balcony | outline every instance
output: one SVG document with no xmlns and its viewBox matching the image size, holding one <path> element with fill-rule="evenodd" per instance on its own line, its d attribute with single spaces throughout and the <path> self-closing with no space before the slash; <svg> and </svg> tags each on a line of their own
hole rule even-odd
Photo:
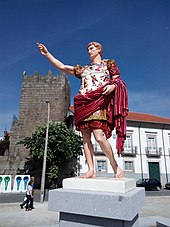
<svg viewBox="0 0 170 227">
<path fill-rule="evenodd" d="M 127 149 L 128 148 L 124 148 L 124 150 L 121 154 L 122 157 L 128 156 L 129 157 L 136 157 L 137 153 L 137 146 L 132 147 Z"/>
<path fill-rule="evenodd" d="M 162 154 L 162 148 L 161 147 L 157 148 L 153 148 L 147 147 L 145 148 L 146 154 L 146 156 L 149 158 L 150 157 L 154 158 L 153 157 L 157 158 L 161 158 L 160 157 Z"/>
</svg>

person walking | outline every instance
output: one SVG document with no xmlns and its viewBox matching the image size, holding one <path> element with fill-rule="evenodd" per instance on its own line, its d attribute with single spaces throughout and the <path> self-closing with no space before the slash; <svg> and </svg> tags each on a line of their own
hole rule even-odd
<svg viewBox="0 0 170 227">
<path fill-rule="evenodd" d="M 33 187 L 32 186 L 33 182 L 31 181 L 30 180 L 27 187 L 26 196 L 27 200 L 26 201 L 26 209 L 25 210 L 27 211 L 32 210 L 33 206 L 33 198 L 32 200 L 33 196 Z"/>
<path fill-rule="evenodd" d="M 35 178 L 36 177 L 32 176 L 31 175 L 30 180 L 32 183 L 32 190 L 31 205 L 32 209 L 35 209 L 34 204 L 33 206 L 34 194 L 35 182 Z M 20 204 L 20 208 L 23 209 L 24 209 L 24 205 L 25 206 L 27 202 L 27 198 L 25 194 L 24 201 Z"/>
</svg>

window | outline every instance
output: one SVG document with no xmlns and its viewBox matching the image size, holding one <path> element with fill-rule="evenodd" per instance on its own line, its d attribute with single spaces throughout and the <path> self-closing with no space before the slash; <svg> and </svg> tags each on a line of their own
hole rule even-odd
<svg viewBox="0 0 170 227">
<path fill-rule="evenodd" d="M 97 160 L 97 172 L 107 172 L 107 161 L 105 160 Z"/>
<path fill-rule="evenodd" d="M 132 151 L 132 134 L 127 134 L 124 146 L 124 150 L 127 151 Z"/>
<path fill-rule="evenodd" d="M 102 152 L 101 148 L 97 142 L 95 141 L 93 145 L 94 147 L 94 152 L 97 153 L 101 153 Z"/>
<path fill-rule="evenodd" d="M 170 134 L 168 134 L 168 136 L 169 146 L 168 144 L 169 148 L 168 147 L 169 157 L 170 155 Z"/>
<path fill-rule="evenodd" d="M 147 139 L 147 143 L 148 151 L 152 153 L 155 153 L 157 149 L 157 147 L 156 143 L 157 145 L 156 140 L 156 136 L 148 136 Z"/>
<path fill-rule="evenodd" d="M 125 171 L 134 171 L 134 168 L 133 161 L 125 161 L 124 164 L 125 169 L 124 167 Z"/>
</svg>

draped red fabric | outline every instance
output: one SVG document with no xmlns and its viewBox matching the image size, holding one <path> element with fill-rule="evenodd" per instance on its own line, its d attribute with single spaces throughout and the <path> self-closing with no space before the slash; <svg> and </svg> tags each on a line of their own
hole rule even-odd
<svg viewBox="0 0 170 227">
<path fill-rule="evenodd" d="M 115 89 L 111 94 L 107 95 L 102 95 L 104 86 L 97 89 L 98 90 L 86 92 L 85 95 L 78 95 L 74 97 L 74 111 L 75 121 L 75 125 L 77 128 L 79 124 L 93 113 L 103 107 L 106 108 L 107 112 L 107 124 L 108 126 L 106 131 L 104 131 L 106 138 L 110 138 L 112 134 L 112 130 L 116 127 L 116 149 L 119 156 L 124 149 L 124 141 L 126 138 L 126 117 L 128 113 L 128 96 L 127 92 L 126 85 L 123 80 L 119 77 L 112 82 L 108 82 L 105 86 L 109 84 L 113 84 L 114 82 L 115 87 Z"/>
</svg>

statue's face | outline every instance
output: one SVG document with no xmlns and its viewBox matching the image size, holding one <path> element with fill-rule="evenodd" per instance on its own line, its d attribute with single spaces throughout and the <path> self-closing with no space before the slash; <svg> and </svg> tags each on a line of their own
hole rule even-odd
<svg viewBox="0 0 170 227">
<path fill-rule="evenodd" d="M 100 50 L 100 49 L 96 47 L 96 46 L 92 44 L 92 45 L 89 46 L 87 50 L 88 50 L 88 54 L 90 59 L 93 60 L 98 54 L 99 56 Z"/>
</svg>

